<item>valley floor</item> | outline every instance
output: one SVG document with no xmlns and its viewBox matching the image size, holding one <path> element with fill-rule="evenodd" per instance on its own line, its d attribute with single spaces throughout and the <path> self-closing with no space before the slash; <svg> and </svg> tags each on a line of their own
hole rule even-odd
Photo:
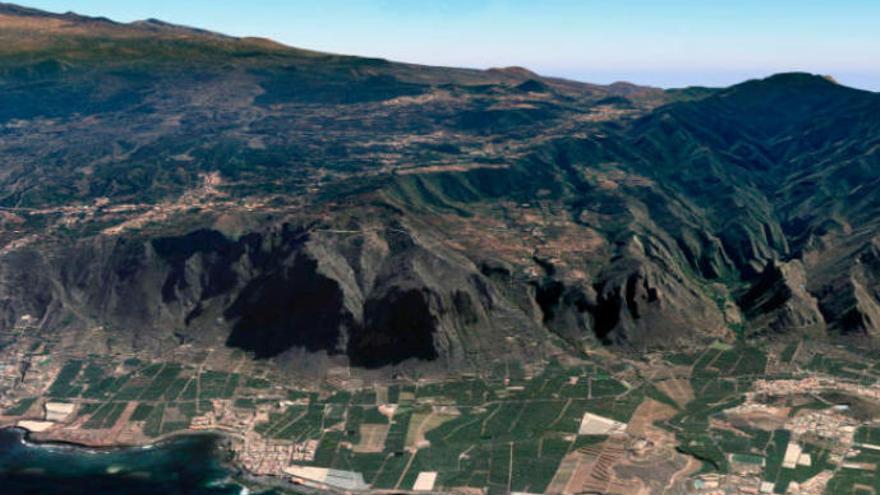
<svg viewBox="0 0 880 495">
<path fill-rule="evenodd" d="M 880 425 L 880 368 L 869 354 L 856 355 L 842 348 L 808 342 L 756 346 L 720 343 L 699 351 L 659 354 L 623 359 L 600 350 L 577 359 L 564 356 L 528 368 L 502 360 L 483 373 L 451 377 L 442 381 L 413 377 L 367 383 L 338 369 L 311 387 L 281 379 L 243 354 L 239 359 L 213 359 L 210 352 L 171 356 L 167 361 L 145 362 L 133 356 L 67 356 L 56 354 L 20 338 L 1 350 L 0 424 L 27 428 L 34 439 L 101 447 L 154 444 L 174 435 L 210 431 L 226 434 L 234 463 L 250 477 L 288 486 L 334 492 L 552 493 L 675 494 L 756 493 L 875 493 L 880 487 Z"/>
</svg>

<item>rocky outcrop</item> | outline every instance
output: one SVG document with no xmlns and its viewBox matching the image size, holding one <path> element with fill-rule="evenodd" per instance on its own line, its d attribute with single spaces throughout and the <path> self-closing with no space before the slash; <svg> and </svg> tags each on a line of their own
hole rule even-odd
<svg viewBox="0 0 880 495">
<path fill-rule="evenodd" d="M 807 291 L 807 276 L 803 263 L 797 260 L 782 262 L 774 260 L 768 263 L 759 277 L 748 291 L 740 298 L 739 303 L 750 323 L 750 334 L 775 334 L 793 331 L 806 332 L 825 329 L 825 322 L 815 298 Z"/>
<path fill-rule="evenodd" d="M 822 271 L 822 283 L 814 289 L 819 300 L 819 306 L 833 330 L 841 334 L 853 336 L 876 337 L 880 334 L 880 282 L 880 238 L 874 237 L 852 253 L 845 252 L 836 262 Z"/>
<path fill-rule="evenodd" d="M 673 347 L 711 337 L 730 338 L 722 313 L 693 282 L 687 279 L 677 266 L 664 263 L 661 249 L 653 240 L 634 237 L 627 242 L 622 257 L 612 263 L 602 274 L 602 279 L 596 286 L 597 300 L 591 311 L 595 316 L 595 328 L 598 336 L 608 342 L 623 343 L 642 349 L 649 347 Z"/>
<path fill-rule="evenodd" d="M 633 237 L 623 246 L 621 255 L 613 259 L 591 285 L 568 285 L 557 280 L 550 279 L 536 285 L 536 300 L 542 311 L 544 323 L 553 331 L 569 341 L 618 345 L 637 349 L 675 347 L 713 338 L 729 339 L 731 335 L 720 310 L 680 273 L 669 273 L 661 267 L 663 262 L 655 257 L 656 244 L 646 249 L 639 237 Z"/>
</svg>

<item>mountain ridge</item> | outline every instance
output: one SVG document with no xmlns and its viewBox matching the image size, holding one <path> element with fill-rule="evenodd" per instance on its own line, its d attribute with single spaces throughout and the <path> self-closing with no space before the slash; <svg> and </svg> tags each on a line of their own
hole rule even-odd
<svg viewBox="0 0 880 495">
<path fill-rule="evenodd" d="M 40 322 L 38 331 L 62 338 L 71 353 L 88 353 L 96 344 L 158 355 L 184 343 L 271 360 L 284 370 L 324 369 L 339 362 L 365 370 L 392 369 L 429 373 L 473 370 L 510 356 L 529 362 L 553 355 L 701 346 L 717 340 L 772 339 L 807 333 L 818 338 L 846 338 L 871 346 L 880 329 L 879 198 L 870 185 L 880 182 L 880 94 L 840 86 L 822 76 L 789 72 L 720 89 L 663 90 L 626 84 L 603 86 L 544 77 L 522 68 L 479 70 L 435 67 L 321 53 L 187 31 L 182 43 L 165 23 L 109 24 L 121 34 L 107 42 L 81 29 L 88 20 L 60 15 L 74 27 L 48 38 L 22 24 L 4 36 L 18 43 L 0 51 L 0 191 L 0 332 L 26 315 Z M 133 43 L 125 37 L 133 28 L 152 41 Z M 0 14 L 12 16 L 17 8 L 5 5 Z"/>
</svg>

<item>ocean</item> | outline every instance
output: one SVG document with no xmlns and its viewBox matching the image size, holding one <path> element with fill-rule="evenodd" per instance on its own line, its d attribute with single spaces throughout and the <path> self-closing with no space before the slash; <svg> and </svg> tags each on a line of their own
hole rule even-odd
<svg viewBox="0 0 880 495">
<path fill-rule="evenodd" d="M 214 435 L 199 435 L 183 436 L 153 447 L 95 450 L 63 445 L 33 444 L 24 441 L 24 431 L 9 428 L 0 430 L 0 494 L 5 495 L 53 495 L 57 494 L 72 495 L 240 495 L 250 493 L 247 489 L 235 482 L 222 461 L 224 452 L 220 445 L 220 438 Z M 275 492 L 270 491 L 261 493 L 268 495 Z"/>
</svg>

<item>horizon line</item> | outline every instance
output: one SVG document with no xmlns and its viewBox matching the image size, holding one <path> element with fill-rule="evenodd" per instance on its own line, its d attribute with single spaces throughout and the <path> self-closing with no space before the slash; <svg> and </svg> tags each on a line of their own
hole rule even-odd
<svg viewBox="0 0 880 495">
<path fill-rule="evenodd" d="M 577 83 L 610 86 L 616 84 L 629 84 L 641 87 L 665 90 L 683 90 L 693 88 L 724 89 L 751 81 L 760 80 L 780 74 L 802 73 L 825 78 L 843 87 L 874 93 L 880 93 L 880 83 L 875 87 L 846 83 L 835 73 L 823 73 L 802 69 L 783 68 L 719 69 L 708 71 L 697 69 L 677 68 L 642 68 L 636 67 L 617 70 L 581 68 L 576 70 L 570 69 L 555 70 L 548 68 L 533 68 L 528 64 L 470 65 L 461 65 L 412 61 L 383 56 L 352 52 L 338 52 L 312 48 L 297 44 L 292 44 L 268 35 L 241 35 L 229 34 L 219 30 L 184 23 L 168 21 L 155 17 L 149 17 L 127 21 L 114 19 L 104 15 L 95 15 L 85 14 L 72 10 L 61 12 L 43 9 L 17 3 L 0 1 L 0 6 L 9 6 L 34 12 L 56 16 L 77 16 L 85 19 L 105 21 L 122 26 L 134 26 L 152 21 L 198 33 L 217 35 L 238 40 L 259 39 L 267 40 L 289 49 L 308 51 L 329 55 L 379 59 L 394 63 L 429 67 L 483 71 L 509 69 L 523 69 L 543 78 L 572 81 Z M 648 74 L 697 73 L 708 75 L 719 76 L 726 73 L 728 81 L 715 84 L 687 83 L 683 85 L 640 82 L 638 78 L 616 77 L 593 79 L 575 73 L 589 71 L 609 75 L 617 73 L 644 73 Z M 861 71 L 851 71 L 850 75 L 863 73 Z"/>
</svg>

